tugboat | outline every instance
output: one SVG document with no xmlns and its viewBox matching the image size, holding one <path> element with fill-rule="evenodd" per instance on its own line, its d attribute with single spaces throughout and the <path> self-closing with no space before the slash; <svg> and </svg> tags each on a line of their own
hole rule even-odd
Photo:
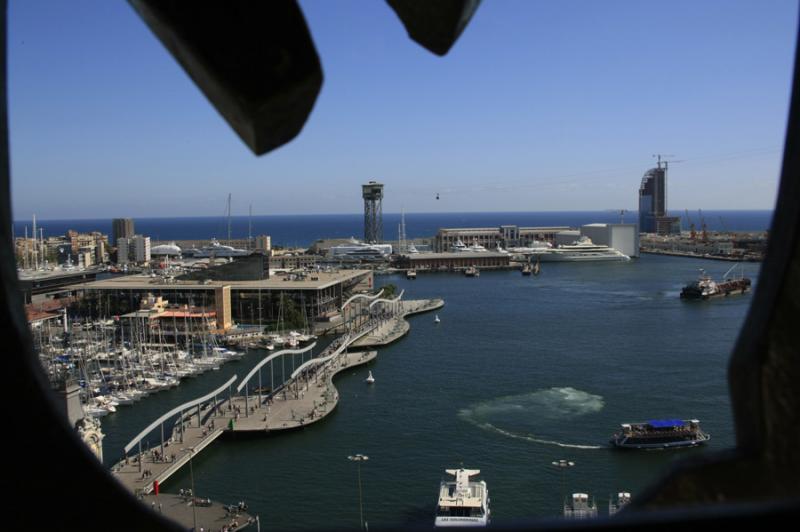
<svg viewBox="0 0 800 532">
<path fill-rule="evenodd" d="M 490 512 L 488 490 L 485 481 L 470 481 L 469 478 L 479 474 L 481 470 L 461 469 L 445 469 L 446 473 L 455 476 L 455 481 L 441 481 L 435 521 L 435 527 L 483 527 L 488 524 Z"/>
<path fill-rule="evenodd" d="M 727 296 L 733 294 L 743 294 L 750 290 L 751 284 L 751 280 L 742 275 L 738 278 L 728 279 L 727 276 L 736 266 L 735 264 L 723 277 L 723 281 L 719 282 L 715 282 L 706 274 L 705 270 L 700 269 L 700 274 L 698 279 L 686 285 L 682 290 L 680 296 L 683 299 L 701 299 L 705 300 L 710 298 Z"/>
<path fill-rule="evenodd" d="M 701 431 L 699 420 L 694 419 L 690 420 L 653 420 L 642 423 L 621 424 L 621 431 L 613 436 L 610 443 L 615 446 L 621 448 L 646 449 L 663 449 L 677 447 L 693 447 L 705 443 L 710 440 L 710 435 Z"/>
</svg>

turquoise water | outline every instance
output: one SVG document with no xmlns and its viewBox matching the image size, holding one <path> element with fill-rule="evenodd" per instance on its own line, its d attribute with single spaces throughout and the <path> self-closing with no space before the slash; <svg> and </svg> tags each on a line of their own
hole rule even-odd
<svg viewBox="0 0 800 532">
<path fill-rule="evenodd" d="M 358 527 L 358 491 L 356 466 L 345 457 L 358 452 L 371 457 L 362 467 L 365 517 L 372 526 L 410 522 L 431 523 L 440 479 L 448 467 L 480 468 L 489 488 L 494 522 L 532 516 L 551 517 L 561 514 L 561 472 L 551 465 L 552 460 L 569 459 L 577 464 L 563 475 L 566 491 L 588 492 L 605 514 L 609 494 L 628 490 L 635 496 L 676 458 L 733 447 L 734 439 L 725 365 L 752 298 L 751 294 L 708 302 L 688 302 L 678 299 L 680 288 L 703 267 L 717 278 L 731 266 L 724 262 L 647 255 L 630 263 L 547 263 L 538 277 L 522 277 L 517 271 L 484 272 L 476 279 L 453 274 L 420 274 L 415 282 L 399 276 L 378 277 L 376 285 L 391 282 L 406 290 L 406 298 L 443 297 L 446 303 L 437 326 L 431 313 L 411 318 L 411 334 L 379 352 L 377 362 L 341 375 L 336 382 L 341 398 L 337 411 L 325 420 L 300 432 L 256 438 L 232 438 L 219 441 L 194 460 L 196 493 L 226 503 L 245 499 L 264 525 L 281 528 Z M 265 354 L 256 352 L 244 359 L 104 418 L 106 460 L 110 463 L 120 456 L 121 447 L 146 424 L 173 405 L 206 392 L 235 372 L 241 376 Z M 608 449 L 607 442 L 620 423 L 658 418 L 699 418 L 713 440 L 703 449 L 627 453 Z M 188 469 L 164 484 L 165 491 L 176 491 L 190 484 Z M 758 265 L 747 264 L 744 272 L 756 281 Z M 377 381 L 372 387 L 362 382 L 371 369 Z"/>
</svg>

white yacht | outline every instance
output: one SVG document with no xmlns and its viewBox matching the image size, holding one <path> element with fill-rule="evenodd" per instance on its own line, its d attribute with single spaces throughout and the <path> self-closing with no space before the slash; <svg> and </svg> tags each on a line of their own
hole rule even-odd
<svg viewBox="0 0 800 532">
<path fill-rule="evenodd" d="M 469 481 L 470 477 L 478 475 L 481 470 L 459 469 L 445 469 L 446 473 L 455 476 L 455 481 L 441 481 L 435 521 L 435 527 L 465 527 L 469 526 L 482 527 L 488 524 L 490 512 L 488 490 L 485 481 Z"/>
<path fill-rule="evenodd" d="M 359 242 L 352 237 L 350 243 L 338 245 L 330 248 L 330 253 L 331 257 L 362 259 L 382 259 L 387 257 L 392 254 L 392 246 L 388 244 L 368 244 Z"/>
<path fill-rule="evenodd" d="M 544 249 L 540 251 L 535 251 L 530 254 L 534 256 L 541 262 L 550 262 L 563 261 L 567 262 L 586 261 L 629 261 L 630 257 L 609 246 L 594 244 L 587 236 L 583 236 L 571 244 L 563 245 L 557 247 Z"/>
<path fill-rule="evenodd" d="M 479 244 L 478 244 L 477 240 L 475 240 L 472 245 L 466 248 L 465 251 L 474 252 L 487 252 L 488 250 L 483 246 Z"/>
<path fill-rule="evenodd" d="M 250 254 L 248 250 L 234 248 L 226 245 L 220 244 L 216 239 L 212 239 L 210 244 L 199 249 L 193 249 L 186 252 L 196 258 L 219 257 L 232 257 L 245 256 Z"/>
<path fill-rule="evenodd" d="M 450 247 L 451 252 L 461 252 L 468 251 L 468 247 L 459 239 L 457 239 L 457 240 L 453 245 L 452 243 L 451 248 Z"/>
</svg>

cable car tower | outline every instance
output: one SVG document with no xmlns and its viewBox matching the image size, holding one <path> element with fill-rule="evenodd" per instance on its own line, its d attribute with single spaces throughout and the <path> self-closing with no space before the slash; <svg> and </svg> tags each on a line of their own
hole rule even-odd
<svg viewBox="0 0 800 532">
<path fill-rule="evenodd" d="M 383 185 L 375 181 L 371 181 L 367 184 L 362 185 L 362 196 L 364 200 L 364 241 L 367 243 L 383 243 L 382 210 Z"/>
</svg>

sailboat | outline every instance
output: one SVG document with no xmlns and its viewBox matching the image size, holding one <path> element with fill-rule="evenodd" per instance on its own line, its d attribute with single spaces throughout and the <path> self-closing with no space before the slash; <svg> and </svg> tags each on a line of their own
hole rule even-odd
<svg viewBox="0 0 800 532">
<path fill-rule="evenodd" d="M 440 323 L 441 320 L 439 319 L 438 315 L 439 314 L 435 315 L 434 323 Z"/>
<path fill-rule="evenodd" d="M 375 379 L 372 374 L 370 370 L 368 376 L 365 380 L 365 382 L 369 384 L 373 384 L 375 381 Z"/>
<path fill-rule="evenodd" d="M 535 275 L 539 275 L 540 271 L 540 262 L 538 256 L 535 264 L 534 264 L 532 273 Z"/>
</svg>

